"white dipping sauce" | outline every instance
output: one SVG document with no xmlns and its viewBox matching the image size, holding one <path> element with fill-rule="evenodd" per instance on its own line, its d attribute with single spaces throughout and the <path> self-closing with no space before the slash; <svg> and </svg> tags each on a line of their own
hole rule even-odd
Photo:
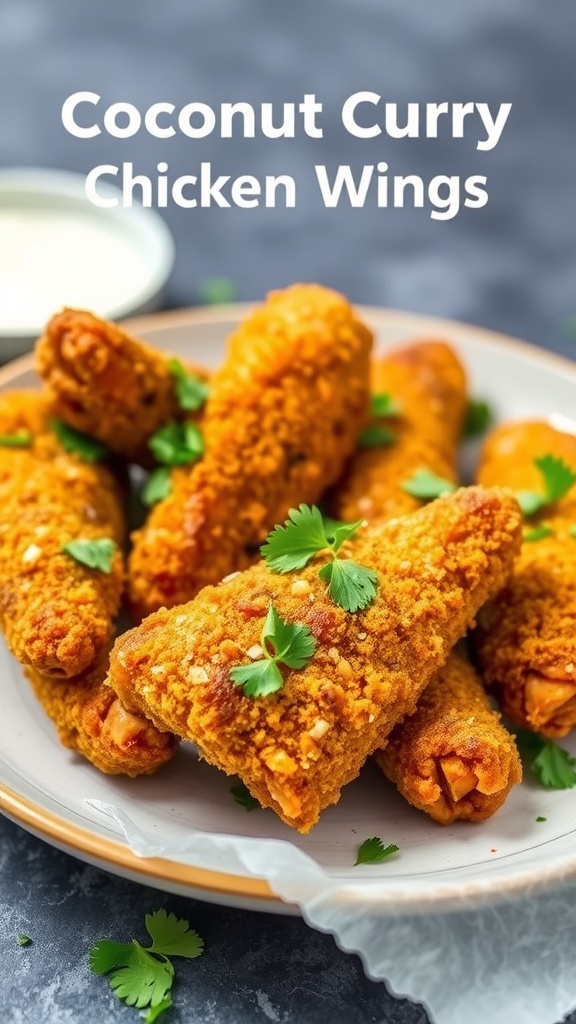
<svg viewBox="0 0 576 1024">
<path fill-rule="evenodd" d="M 147 262 L 128 238 L 110 229 L 96 218 L 81 212 L 24 207 L 0 207 L 0 331 L 38 332 L 51 316 L 64 306 L 88 309 L 98 314 L 105 314 L 129 305 L 131 298 L 148 274 Z"/>
</svg>

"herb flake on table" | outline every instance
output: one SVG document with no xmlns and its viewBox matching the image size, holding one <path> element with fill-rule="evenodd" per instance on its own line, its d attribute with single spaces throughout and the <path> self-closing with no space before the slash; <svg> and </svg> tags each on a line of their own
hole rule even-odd
<svg viewBox="0 0 576 1024">
<path fill-rule="evenodd" d="M 354 866 L 362 864 L 377 864 L 386 860 L 393 854 L 399 851 L 399 847 L 395 844 L 384 845 L 383 841 L 379 837 L 375 836 L 365 840 L 359 847 L 357 853 L 357 858 Z"/>
<path fill-rule="evenodd" d="M 542 823 L 547 821 L 547 818 L 543 816 L 539 816 L 535 818 L 536 823 Z"/>
<path fill-rule="evenodd" d="M 20 934 L 17 938 L 17 942 L 20 947 L 27 947 L 31 945 L 33 941 L 28 935 L 24 934 Z"/>
<path fill-rule="evenodd" d="M 117 549 L 115 541 L 110 538 L 100 538 L 96 539 L 79 539 L 71 541 L 62 547 L 62 551 L 79 563 L 89 568 L 98 570 L 106 574 L 110 574 L 114 555 Z"/>
<path fill-rule="evenodd" d="M 275 607 L 271 603 L 259 638 L 263 657 L 246 665 L 238 666 L 231 669 L 230 676 L 235 685 L 242 686 L 245 696 L 256 698 L 270 695 L 282 689 L 284 681 L 279 665 L 281 664 L 291 669 L 298 670 L 303 668 L 314 654 L 316 649 L 316 641 L 309 628 L 301 623 L 289 623 L 280 616 Z"/>
<path fill-rule="evenodd" d="M 533 774 L 541 785 L 545 788 L 558 790 L 574 788 L 576 784 L 576 759 L 565 749 L 552 740 L 546 740 L 527 730 L 521 730 L 516 734 L 516 739 L 521 752 L 526 759 Z"/>
<path fill-rule="evenodd" d="M 524 542 L 533 543 L 541 540 L 553 535 L 554 531 L 553 528 L 544 524 L 542 524 L 531 529 L 524 531 L 523 536 Z"/>
<path fill-rule="evenodd" d="M 61 445 L 67 452 L 79 455 L 86 462 L 93 463 L 103 458 L 108 453 L 105 445 L 90 436 L 79 431 L 58 419 L 54 418 L 51 422 L 52 429 Z"/>
<path fill-rule="evenodd" d="M 159 463 L 170 467 L 186 465 L 198 460 L 204 452 L 204 442 L 201 431 L 196 424 L 190 422 L 184 423 L 170 422 L 157 430 L 148 441 L 148 446 Z"/>
<path fill-rule="evenodd" d="M 21 430 L 12 434 L 0 435 L 0 447 L 17 448 L 27 448 L 31 446 L 32 442 L 32 434 L 26 430 Z"/>
<path fill-rule="evenodd" d="M 466 439 L 472 439 L 480 436 L 485 433 L 493 418 L 491 409 L 488 403 L 484 400 L 471 398 L 468 403 L 463 428 L 463 437 Z"/>
<path fill-rule="evenodd" d="M 197 376 L 188 372 L 178 359 L 173 358 L 169 362 L 168 367 L 175 380 L 175 390 L 180 408 L 185 411 L 197 411 L 204 405 L 208 397 L 210 390 L 208 383 Z"/>
<path fill-rule="evenodd" d="M 284 524 L 276 527 L 269 535 L 261 550 L 262 557 L 272 572 L 284 574 L 305 567 L 315 555 L 327 551 L 333 560 L 320 568 L 319 576 L 328 583 L 328 591 L 333 602 L 347 611 L 355 612 L 364 608 L 373 601 L 377 593 L 378 577 L 375 571 L 350 560 L 340 558 L 339 553 L 343 544 L 354 536 L 359 528 L 364 525 L 364 519 L 353 523 L 330 526 L 330 536 L 318 507 L 301 504 L 298 509 L 291 509 Z"/>
<path fill-rule="evenodd" d="M 152 940 L 151 946 L 143 946 L 136 940 L 126 943 L 102 939 L 91 948 L 89 956 L 91 970 L 96 974 L 107 975 L 110 986 L 117 997 L 128 1005 L 149 1010 L 144 1021 L 150 1024 L 157 1020 L 161 1013 L 172 1005 L 171 994 L 175 973 L 170 957 L 179 956 L 193 960 L 204 952 L 204 943 L 196 931 L 190 928 L 188 921 L 179 919 L 173 914 L 161 909 L 145 917 L 146 928 Z"/>
<path fill-rule="evenodd" d="M 531 516 L 566 496 L 576 482 L 576 473 L 561 457 L 557 457 L 551 454 L 546 454 L 532 461 L 541 473 L 543 486 L 541 491 L 519 491 L 516 495 L 524 516 Z"/>
<path fill-rule="evenodd" d="M 170 466 L 160 466 L 151 472 L 140 493 L 140 500 L 145 507 L 150 507 L 169 496 L 172 491 L 171 470 Z"/>
<path fill-rule="evenodd" d="M 230 787 L 230 791 L 236 803 L 247 811 L 252 811 L 260 806 L 259 802 L 252 795 L 243 783 L 238 784 Z"/>
<path fill-rule="evenodd" d="M 413 497 L 422 500 L 433 500 L 440 497 L 454 493 L 458 488 L 454 482 L 439 476 L 429 470 L 422 468 L 415 471 L 412 476 L 402 482 L 401 486 L 404 491 Z"/>
</svg>

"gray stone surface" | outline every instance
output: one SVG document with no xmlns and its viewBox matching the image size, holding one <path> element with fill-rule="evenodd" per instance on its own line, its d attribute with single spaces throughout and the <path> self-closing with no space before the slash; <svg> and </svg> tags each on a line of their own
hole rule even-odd
<svg viewBox="0 0 576 1024">
<path fill-rule="evenodd" d="M 259 298 L 268 288 L 299 279 L 317 279 L 346 291 L 353 299 L 455 317 L 503 330 L 571 354 L 576 348 L 566 323 L 576 312 L 576 133 L 574 117 L 576 13 L 573 0 L 402 0 L 197 0 L 83 0 L 0 0 L 0 165 L 50 165 L 87 172 L 95 164 L 132 160 L 139 172 L 152 173 L 158 160 L 167 160 L 172 174 L 193 173 L 200 160 L 212 161 L 219 173 L 293 173 L 299 184 L 297 209 L 166 211 L 178 245 L 178 261 L 169 289 L 169 304 L 184 305 L 198 300 L 202 279 L 222 274 L 236 282 L 239 299 Z M 204 959 L 181 968 L 171 1020 L 212 1024 L 276 1021 L 286 1024 L 425 1024 L 423 1009 L 388 997 L 383 986 L 366 981 L 357 959 L 340 953 L 329 938 L 310 931 L 301 921 L 228 910 L 160 894 L 84 866 L 3 821 L 0 825 L 0 999 L 4 1024 L 110 1024 L 139 1018 L 109 995 L 105 982 L 87 973 L 85 952 L 96 938 L 140 935 L 144 913 L 162 905 L 191 920 L 208 941 Z M 63 98 L 80 89 L 96 90 L 107 103 L 124 99 L 143 107 L 155 101 L 298 101 L 305 92 L 315 92 L 325 105 L 325 139 L 263 140 L 152 140 L 143 134 L 124 142 L 103 136 L 86 143 L 68 136 L 59 122 Z M 497 149 L 478 154 L 471 140 L 354 141 L 339 127 L 338 110 L 346 95 L 369 88 L 390 100 L 513 101 L 513 114 Z M 491 201 L 483 211 L 463 211 L 454 221 L 436 222 L 424 210 L 323 209 L 312 175 L 313 163 L 360 165 L 387 159 L 392 173 L 488 175 Z M 14 939 L 20 931 L 32 935 L 35 944 L 22 950 Z"/>
</svg>

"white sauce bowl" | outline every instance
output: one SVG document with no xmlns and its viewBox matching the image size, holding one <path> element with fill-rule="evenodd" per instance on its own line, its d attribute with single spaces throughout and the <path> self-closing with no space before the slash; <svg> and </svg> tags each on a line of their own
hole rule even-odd
<svg viewBox="0 0 576 1024">
<path fill-rule="evenodd" d="M 0 170 L 0 363 L 30 349 L 50 317 L 64 306 L 87 309 L 106 319 L 116 319 L 157 309 L 174 262 L 175 248 L 171 233 L 163 220 L 155 211 L 138 207 L 105 209 L 93 206 L 86 197 L 83 176 L 59 170 L 13 168 Z M 99 189 L 121 200 L 121 193 L 114 186 Z"/>
</svg>

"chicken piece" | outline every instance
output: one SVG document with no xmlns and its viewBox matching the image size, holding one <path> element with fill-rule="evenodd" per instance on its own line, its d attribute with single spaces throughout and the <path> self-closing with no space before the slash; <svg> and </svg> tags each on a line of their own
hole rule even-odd
<svg viewBox="0 0 576 1024">
<path fill-rule="evenodd" d="M 480 680 L 466 658 L 453 651 L 447 664 L 434 676 L 419 699 L 416 712 L 393 730 L 384 749 L 375 754 L 376 761 L 407 801 L 441 824 L 451 824 L 457 819 L 483 822 L 500 808 L 513 785 L 520 782 L 522 777 L 521 764 L 513 738 L 500 722 L 490 705 Z"/>
<path fill-rule="evenodd" d="M 399 415 L 385 420 L 375 419 L 374 423 L 389 426 L 396 438 L 390 446 L 360 448 L 354 455 L 329 501 L 331 514 L 345 521 L 386 519 L 416 510 L 423 503 L 402 490 L 401 484 L 420 469 L 427 469 L 443 478 L 455 480 L 458 442 L 460 437 L 467 399 L 465 372 L 455 353 L 445 342 L 432 340 L 416 342 L 393 351 L 372 364 L 372 392 L 389 394 L 399 407 Z"/>
<path fill-rule="evenodd" d="M 65 451 L 48 427 L 48 405 L 38 392 L 17 392 L 0 394 L 0 431 L 4 437 L 27 430 L 32 436 L 29 448 L 12 448 L 0 444 L 0 622 L 10 649 L 21 662 L 49 675 L 75 676 L 89 667 L 111 638 L 124 582 L 124 561 L 120 548 L 125 539 L 126 530 L 123 491 L 108 466 L 83 461 L 79 456 Z M 64 544 L 77 539 L 91 540 L 107 537 L 117 544 L 109 574 L 82 565 L 62 550 Z"/>
<path fill-rule="evenodd" d="M 171 496 L 156 505 L 143 529 L 135 534 L 129 570 L 130 601 L 137 618 L 164 606 L 170 607 L 189 600 L 206 584 L 214 583 L 247 564 L 246 546 L 258 547 L 275 524 L 284 519 L 291 506 L 317 501 L 323 490 L 337 479 L 367 417 L 371 333 L 356 317 L 348 302 L 341 295 L 316 285 L 297 285 L 270 295 L 230 339 L 227 359 L 214 376 L 203 422 L 206 451 L 203 462 L 173 471 Z"/>
<path fill-rule="evenodd" d="M 503 712 L 517 724 L 549 737 L 564 737 L 576 724 L 576 540 L 571 531 L 576 523 L 576 486 L 563 499 L 547 507 L 533 519 L 531 526 L 544 522 L 552 528 L 553 534 L 538 541 L 524 543 L 513 573 L 502 593 L 482 611 L 475 637 L 476 647 L 486 683 L 493 687 Z M 576 436 L 559 432 L 544 422 L 524 422 L 500 426 L 485 444 L 478 475 L 479 482 L 488 485 L 500 483 L 519 491 L 542 491 L 542 478 L 534 462 L 535 458 L 548 454 L 561 458 L 576 472 Z"/>
<path fill-rule="evenodd" d="M 174 376 L 169 367 L 171 357 L 126 334 L 119 326 L 99 319 L 88 312 L 65 308 L 50 320 L 36 347 L 36 366 L 54 406 L 56 415 L 75 428 L 101 441 L 113 452 L 133 462 L 146 466 L 153 465 L 153 460 L 146 443 L 154 432 L 169 421 L 185 417 L 177 400 Z M 208 378 L 206 371 L 194 366 L 186 366 L 186 370 L 205 382 Z M 198 419 L 191 413 L 186 413 L 186 419 Z"/>
<path fill-rule="evenodd" d="M 25 672 L 40 703 L 57 728 L 60 743 L 80 754 L 101 771 L 108 774 L 120 774 L 132 777 L 144 774 L 151 774 L 172 758 L 176 748 L 176 740 L 172 735 L 158 731 L 145 717 L 128 712 L 104 681 L 108 667 L 108 654 L 101 656 L 96 664 L 83 675 L 67 679 L 56 679 L 42 674 L 29 666 L 25 668 Z"/>
<path fill-rule="evenodd" d="M 203 758 L 230 774 L 237 774 L 263 806 L 271 806 L 286 823 L 305 833 L 315 824 L 322 809 L 338 800 L 342 786 L 356 777 L 363 763 L 404 715 L 412 713 L 423 689 L 474 618 L 480 606 L 504 584 L 520 542 L 520 514 L 516 501 L 503 491 L 470 488 L 434 502 L 413 515 L 380 526 L 351 544 L 355 561 L 377 571 L 380 586 L 376 598 L 364 611 L 351 615 L 332 602 L 318 573 L 320 559 L 297 573 L 277 576 L 261 563 L 215 587 L 206 587 L 193 601 L 179 608 L 160 610 L 117 640 L 111 655 L 109 682 L 127 709 L 148 716 L 159 729 L 196 742 Z M 302 670 L 283 670 L 284 689 L 268 697 L 250 698 L 231 680 L 230 669 L 257 657 L 262 627 L 271 602 L 285 621 L 307 624 L 318 644 L 314 655 Z"/>
</svg>

